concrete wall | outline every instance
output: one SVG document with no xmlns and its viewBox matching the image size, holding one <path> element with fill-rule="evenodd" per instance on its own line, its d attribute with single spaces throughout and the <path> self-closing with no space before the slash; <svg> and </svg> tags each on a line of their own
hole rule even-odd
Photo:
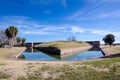
<svg viewBox="0 0 120 80">
<path fill-rule="evenodd" d="M 100 45 L 100 41 L 85 41 L 90 44 L 94 47 L 99 47 Z"/>
</svg>

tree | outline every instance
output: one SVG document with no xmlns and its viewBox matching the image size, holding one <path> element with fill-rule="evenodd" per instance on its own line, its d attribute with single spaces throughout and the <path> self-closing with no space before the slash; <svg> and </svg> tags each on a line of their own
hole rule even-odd
<svg viewBox="0 0 120 80">
<path fill-rule="evenodd" d="M 26 41 L 26 39 L 24 38 L 22 38 L 22 46 L 24 46 Z"/>
<path fill-rule="evenodd" d="M 67 40 L 70 41 L 76 41 L 76 37 L 74 36 L 69 37 Z"/>
<path fill-rule="evenodd" d="M 9 46 L 10 48 L 14 46 L 16 43 L 16 37 L 18 33 L 18 29 L 14 26 L 9 26 L 9 28 L 7 28 L 5 32 L 7 37 L 8 37 L 9 41 Z"/>
<path fill-rule="evenodd" d="M 20 37 L 17 37 L 17 42 L 19 46 L 21 45 L 21 41 L 22 41 Z"/>
<path fill-rule="evenodd" d="M 105 36 L 103 39 L 103 40 L 105 44 L 106 46 L 107 44 L 107 40 Z"/>
<path fill-rule="evenodd" d="M 115 36 L 113 34 L 109 34 L 107 35 L 103 38 L 103 42 L 104 40 L 105 44 L 109 44 L 110 46 L 111 48 L 111 46 L 115 40 Z"/>
<path fill-rule="evenodd" d="M 0 46 L 5 45 L 5 44 L 7 41 L 7 37 L 4 30 L 0 30 Z"/>
</svg>

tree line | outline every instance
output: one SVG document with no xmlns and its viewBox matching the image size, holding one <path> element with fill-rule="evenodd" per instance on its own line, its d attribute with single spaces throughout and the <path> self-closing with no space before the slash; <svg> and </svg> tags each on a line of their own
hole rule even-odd
<svg viewBox="0 0 120 80">
<path fill-rule="evenodd" d="M 6 35 L 8 39 L 9 47 L 11 48 L 15 46 L 16 45 L 19 45 L 20 46 L 21 44 L 23 47 L 26 41 L 26 39 L 24 38 L 17 37 L 18 33 L 18 31 L 17 27 L 13 26 L 9 26 L 5 31 Z M 19 44 L 17 44 L 17 43 L 18 43 Z"/>
<path fill-rule="evenodd" d="M 17 37 L 18 33 L 18 31 L 17 27 L 13 26 L 9 26 L 5 31 L 5 33 L 8 39 L 8 43 L 10 48 L 16 46 L 14 45 L 20 46 L 24 46 L 26 41 L 26 39 L 24 38 Z M 103 40 L 105 44 L 105 45 L 109 45 L 111 48 L 111 44 L 112 46 L 115 41 L 115 36 L 113 34 L 110 34 L 106 35 L 103 39 Z M 76 37 L 74 36 L 70 37 L 66 40 L 71 41 L 76 41 Z"/>
</svg>

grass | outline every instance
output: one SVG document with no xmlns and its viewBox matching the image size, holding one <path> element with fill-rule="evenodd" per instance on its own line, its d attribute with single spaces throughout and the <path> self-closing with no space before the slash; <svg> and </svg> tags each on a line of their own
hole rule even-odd
<svg viewBox="0 0 120 80">
<path fill-rule="evenodd" d="M 12 77 L 10 75 L 4 72 L 0 72 L 0 79 L 6 79 Z"/>
<path fill-rule="evenodd" d="M 10 57 L 11 56 L 16 53 L 18 53 L 18 51 L 20 51 L 24 49 L 23 47 L 15 47 L 10 49 L 8 48 L 0 48 L 0 59 L 9 59 Z"/>
<path fill-rule="evenodd" d="M 116 58 L 107 58 L 98 60 L 80 61 L 62 62 L 57 62 L 59 61 L 54 62 L 50 62 L 34 61 L 9 61 L 4 60 L 0 61 L 0 80 L 120 80 L 120 57 Z M 10 59 L 8 58 L 14 53 L 19 52 L 17 51 L 24 49 L 22 48 L 17 48 L 7 49 L 1 48 L 0 51 L 0 58 Z M 118 48 L 120 47 L 110 47 L 112 48 L 107 47 L 106 49 L 111 49 L 111 51 L 115 52 L 120 49 Z"/>
<path fill-rule="evenodd" d="M 120 53 L 120 46 L 114 46 L 110 47 L 106 46 L 103 46 L 101 47 L 108 51 L 112 53 L 110 54 L 115 54 Z"/>
<path fill-rule="evenodd" d="M 39 67 L 35 70 L 27 74 L 27 77 L 18 77 L 17 80 L 99 80 L 97 79 L 102 80 L 120 80 L 120 58 L 111 58 L 113 59 L 101 60 L 93 61 L 89 61 L 89 64 L 88 61 L 82 62 L 67 63 L 61 64 L 56 63 L 56 64 L 54 63 L 53 65 L 47 64 L 36 64 L 41 67 Z M 108 71 L 103 70 L 105 69 L 105 68 L 101 66 L 106 66 L 108 70 Z M 97 63 L 102 64 L 100 66 L 97 64 L 97 66 L 93 66 L 96 65 L 96 63 Z M 31 71 L 35 66 L 28 69 Z M 34 65 L 34 63 L 30 64 L 29 63 L 29 67 L 31 65 Z M 111 66 L 112 64 L 117 64 L 115 65 Z M 107 63 L 102 63 L 104 62 L 109 62 Z M 100 69 L 102 70 L 99 70 Z"/>
<path fill-rule="evenodd" d="M 120 80 L 120 58 L 111 58 L 111 59 L 93 60 L 88 61 L 84 61 L 66 62 L 38 62 L 32 61 L 34 62 L 28 61 L 24 61 L 12 62 L 14 61 L 5 62 L 6 64 L 2 66 L 0 66 L 0 70 L 1 74 L 0 75 L 0 79 L 5 79 L 10 80 L 8 79 L 15 80 L 99 80 Z M 3 62 L 2 63 L 3 65 Z M 4 72 L 6 73 L 3 73 Z M 12 75 L 9 75 L 10 74 Z"/>
<path fill-rule="evenodd" d="M 60 49 L 65 48 L 72 48 L 85 46 L 89 46 L 89 44 L 84 42 L 80 42 L 70 41 L 55 41 L 51 42 L 45 43 L 35 46 L 38 47 L 55 47 Z"/>
<path fill-rule="evenodd" d="M 120 58 L 112 58 L 103 60 L 98 61 L 100 60 L 92 61 L 83 62 L 83 64 L 95 66 L 99 67 L 103 66 L 107 66 L 106 67 L 110 65 L 111 64 L 118 62 L 120 62 Z"/>
</svg>

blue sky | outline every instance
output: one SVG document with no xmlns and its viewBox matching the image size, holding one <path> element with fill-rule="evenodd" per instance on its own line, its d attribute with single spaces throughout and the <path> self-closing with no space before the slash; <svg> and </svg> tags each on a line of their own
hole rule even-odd
<svg viewBox="0 0 120 80">
<path fill-rule="evenodd" d="M 19 32 L 18 36 L 27 38 L 27 42 L 38 42 L 60 40 L 65 40 L 69 37 L 71 36 L 75 36 L 77 40 L 84 41 L 94 40 L 98 40 L 102 42 L 100 43 L 103 43 L 102 38 L 106 35 L 110 33 L 114 34 L 116 37 L 116 42 L 120 42 L 120 0 L 0 0 L 0 30 L 5 30 L 7 27 L 12 25 L 16 26 L 19 30 Z"/>
</svg>

